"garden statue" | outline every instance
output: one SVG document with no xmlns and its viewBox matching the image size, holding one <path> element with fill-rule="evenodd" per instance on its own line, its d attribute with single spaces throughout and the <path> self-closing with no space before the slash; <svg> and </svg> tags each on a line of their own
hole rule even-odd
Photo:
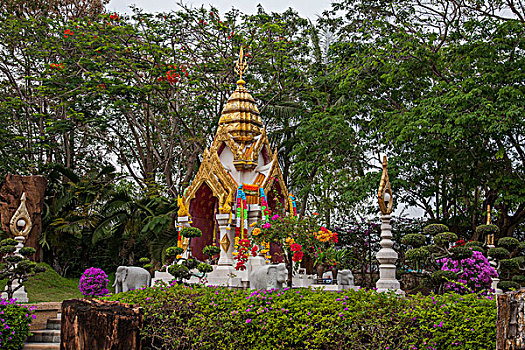
<svg viewBox="0 0 525 350">
<path fill-rule="evenodd" d="M 354 284 L 354 277 L 351 270 L 341 270 L 338 272 L 337 279 L 337 284 L 340 285 L 346 285 L 353 286 Z"/>
<path fill-rule="evenodd" d="M 139 267 L 131 266 L 118 266 L 115 276 L 115 281 L 113 285 L 115 288 L 115 293 L 126 292 L 130 290 L 134 290 L 143 287 L 149 287 L 150 285 L 151 276 L 149 272 L 143 268 Z"/>
<path fill-rule="evenodd" d="M 250 288 L 255 289 L 282 289 L 287 279 L 288 273 L 284 263 L 272 265 L 266 265 L 259 268 L 250 273 L 249 278 L 250 284 Z"/>
</svg>

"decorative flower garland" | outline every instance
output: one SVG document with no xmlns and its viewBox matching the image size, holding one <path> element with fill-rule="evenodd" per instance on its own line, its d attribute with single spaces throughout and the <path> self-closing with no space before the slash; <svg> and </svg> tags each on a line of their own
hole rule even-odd
<svg viewBox="0 0 525 350">
<path fill-rule="evenodd" d="M 295 197 L 293 194 L 289 194 L 288 200 L 289 206 L 289 211 L 291 215 L 296 216 L 297 216 L 297 211 Z"/>
<path fill-rule="evenodd" d="M 236 265 L 234 269 L 244 271 L 246 268 L 246 262 L 247 262 L 250 250 L 252 250 L 252 255 L 253 253 L 253 248 L 255 248 L 255 257 L 257 248 L 255 245 L 252 249 L 252 245 L 249 239 L 241 239 L 238 246 L 238 250 L 234 255 L 234 259 L 238 260 Z"/>
<path fill-rule="evenodd" d="M 267 222 L 269 219 L 270 211 L 268 207 L 267 198 L 266 196 L 263 188 L 260 188 L 261 209 L 262 213 L 262 220 L 263 222 Z"/>
</svg>

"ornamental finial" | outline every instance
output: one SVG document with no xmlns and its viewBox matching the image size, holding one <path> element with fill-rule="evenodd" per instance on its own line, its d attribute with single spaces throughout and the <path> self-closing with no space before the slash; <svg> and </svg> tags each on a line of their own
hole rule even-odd
<svg viewBox="0 0 525 350">
<path fill-rule="evenodd" d="M 243 48 L 241 45 L 240 50 L 239 57 L 237 61 L 235 69 L 239 76 L 239 80 L 237 82 L 238 85 L 244 85 L 245 81 L 243 80 L 243 76 L 246 72 L 248 67 L 248 65 L 245 58 L 244 57 Z"/>
<path fill-rule="evenodd" d="M 24 192 L 21 197 L 21 201 L 19 207 L 13 215 L 10 221 L 10 230 L 14 236 L 27 236 L 32 228 L 32 223 L 31 218 L 28 211 L 26 203 L 26 193 Z"/>
<path fill-rule="evenodd" d="M 387 170 L 387 158 L 388 157 L 384 156 L 383 161 L 383 170 L 380 182 L 378 193 L 378 201 L 381 212 L 383 215 L 387 215 L 391 214 L 393 207 L 393 198 L 391 186 Z"/>
<path fill-rule="evenodd" d="M 487 220 L 486 224 L 489 225 L 491 224 L 491 208 L 489 203 L 487 206 Z"/>
</svg>

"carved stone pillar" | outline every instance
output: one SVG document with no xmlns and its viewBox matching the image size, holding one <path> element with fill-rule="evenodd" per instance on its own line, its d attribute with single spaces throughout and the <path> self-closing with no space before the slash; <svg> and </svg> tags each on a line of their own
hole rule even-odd
<svg viewBox="0 0 525 350">
<path fill-rule="evenodd" d="M 187 259 L 191 257 L 191 248 L 189 239 L 183 237 L 182 240 L 183 238 L 182 246 L 185 250 L 182 255 L 182 257 Z M 191 220 L 189 216 L 181 216 L 183 217 L 178 217 L 178 220 L 179 226 L 186 227 L 190 227 L 190 224 Z"/>
<path fill-rule="evenodd" d="M 261 216 L 261 206 L 257 204 L 250 204 L 248 208 L 248 225 L 249 223 L 248 233 L 252 233 L 253 227 L 251 227 L 252 224 L 257 222 L 260 220 Z"/>
<path fill-rule="evenodd" d="M 228 228 L 230 214 L 216 214 L 217 221 L 220 235 L 220 239 L 219 241 L 221 249 L 218 264 L 220 266 L 233 266 L 234 264 L 233 256 L 232 254 L 234 250 L 235 240 L 235 229 L 233 226 L 229 231 Z M 232 215 L 232 224 L 235 218 Z"/>
<path fill-rule="evenodd" d="M 381 227 L 381 239 L 380 244 L 382 248 L 380 250 L 377 254 L 376 257 L 380 264 L 379 269 L 380 279 L 376 282 L 377 292 L 383 292 L 393 290 L 399 293 L 403 293 L 400 289 L 400 284 L 396 277 L 396 268 L 395 264 L 398 258 L 398 254 L 392 249 L 393 245 L 390 219 L 391 221 L 391 217 L 388 213 L 387 215 L 381 215 L 382 224 Z"/>
<path fill-rule="evenodd" d="M 248 219 L 249 227 L 248 231 L 250 234 L 253 230 L 252 224 L 258 222 L 261 217 L 261 209 L 260 205 L 254 204 L 249 205 Z M 254 257 L 250 255 L 248 259 L 247 265 L 247 269 L 248 275 L 253 271 L 258 269 L 263 266 L 266 265 L 266 261 L 264 257 L 260 255 Z M 259 247 L 259 251 L 265 248 L 263 247 Z"/>
</svg>

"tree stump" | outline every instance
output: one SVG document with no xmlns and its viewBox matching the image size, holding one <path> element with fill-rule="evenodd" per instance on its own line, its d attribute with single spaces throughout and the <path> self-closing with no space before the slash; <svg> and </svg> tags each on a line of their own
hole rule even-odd
<svg viewBox="0 0 525 350">
<path fill-rule="evenodd" d="M 143 326 L 143 310 L 142 308 L 116 302 L 96 300 L 75 299 L 64 301 L 62 305 L 61 350 L 88 350 L 101 349 L 108 350 L 139 350 L 141 346 L 140 331 Z"/>
<path fill-rule="evenodd" d="M 521 290 L 510 292 L 497 296 L 497 339 L 496 350 L 512 350 L 525 349 L 525 289 L 521 289 Z"/>
<path fill-rule="evenodd" d="M 47 181 L 44 176 L 33 176 L 7 175 L 4 182 L 1 187 L 0 192 L 0 220 L 2 225 L 1 230 L 8 233 L 10 237 L 13 237 L 9 228 L 10 221 L 20 204 L 21 195 L 25 192 L 27 199 L 26 204 L 32 223 L 32 228 L 25 240 L 24 246 L 35 248 L 38 252 L 30 259 L 38 262 L 42 260 L 41 250 L 38 243 L 42 230 L 42 217 L 44 198 Z"/>
</svg>

